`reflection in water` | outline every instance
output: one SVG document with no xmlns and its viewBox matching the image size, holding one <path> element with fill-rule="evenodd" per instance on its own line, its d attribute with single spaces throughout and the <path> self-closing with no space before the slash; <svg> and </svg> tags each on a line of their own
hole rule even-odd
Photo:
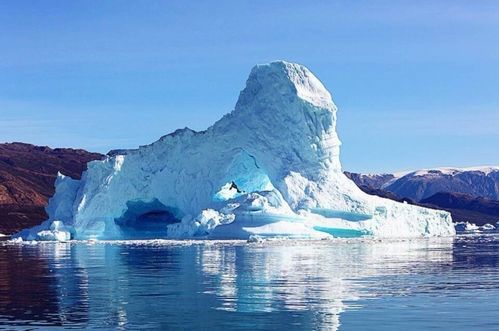
<svg viewBox="0 0 499 331">
<path fill-rule="evenodd" d="M 17 320 L 43 320 L 47 323 L 54 324 L 58 324 L 60 321 L 58 317 L 54 312 L 58 311 L 58 299 L 56 293 L 52 290 L 55 286 L 55 281 L 54 277 L 47 277 L 50 273 L 48 266 L 40 251 L 34 250 L 30 247 L 18 246 L 20 247 L 12 247 L 8 250 L 0 249 L 0 313 L 4 319 Z"/>
<path fill-rule="evenodd" d="M 418 291 L 442 291 L 441 283 L 417 283 L 427 275 L 444 275 L 464 266 L 466 270 L 479 266 L 458 252 L 465 244 L 446 239 L 379 242 L 360 241 L 282 242 L 257 244 L 212 242 L 190 245 L 152 242 L 128 244 L 112 243 L 47 243 L 35 245 L 0 245 L 0 323 L 11 328 L 16 325 L 38 325 L 135 329 L 140 326 L 151 328 L 163 328 L 294 329 L 338 329 L 341 323 L 341 314 L 346 311 L 362 311 L 362 305 L 380 296 L 410 295 Z M 482 266 L 497 268 L 497 255 L 489 255 L 489 259 L 481 258 Z M 398 283 L 404 276 L 417 276 L 406 283 Z"/>
<path fill-rule="evenodd" d="M 301 312 L 306 321 L 297 321 L 301 324 L 326 327 L 330 329 L 338 329 L 340 313 L 348 307 L 346 302 L 352 303 L 359 299 L 360 291 L 364 285 L 360 280 L 365 277 L 400 272 L 421 266 L 426 269 L 433 264 L 446 265 L 452 258 L 452 243 L 448 241 L 438 241 L 439 250 L 431 250 L 429 241 L 368 244 L 359 242 L 355 243 L 318 244 L 312 245 L 303 244 L 290 247 L 276 246 L 248 247 L 244 250 L 233 247 L 227 247 L 222 250 L 216 247 L 206 248 L 201 251 L 203 271 L 208 275 L 208 286 L 215 289 L 213 293 L 220 299 L 218 309 L 222 309 L 243 312 L 261 312 L 284 311 Z"/>
</svg>

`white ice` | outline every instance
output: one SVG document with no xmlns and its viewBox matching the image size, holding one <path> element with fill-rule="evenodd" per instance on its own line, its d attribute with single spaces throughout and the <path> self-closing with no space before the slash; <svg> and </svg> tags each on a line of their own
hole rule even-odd
<svg viewBox="0 0 499 331">
<path fill-rule="evenodd" d="M 336 108 L 330 94 L 319 80 L 304 66 L 280 61 L 254 67 L 233 111 L 225 116 L 205 131 L 198 132 L 185 128 L 164 136 L 154 143 L 132 150 L 120 151 L 102 161 L 90 162 L 80 181 L 60 175 L 57 180 L 56 191 L 47 208 L 49 219 L 41 225 L 21 232 L 15 236 L 30 240 L 177 238 L 207 238 L 246 239 L 252 237 L 321 238 L 367 236 L 387 237 L 443 236 L 456 234 L 449 213 L 400 203 L 365 194 L 351 181 L 343 175 L 339 159 L 340 143 L 336 130 Z"/>
</svg>

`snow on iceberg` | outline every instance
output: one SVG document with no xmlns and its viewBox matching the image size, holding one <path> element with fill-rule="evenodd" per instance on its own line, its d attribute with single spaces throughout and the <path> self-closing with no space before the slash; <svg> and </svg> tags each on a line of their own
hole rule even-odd
<svg viewBox="0 0 499 331">
<path fill-rule="evenodd" d="M 315 238 L 364 236 L 392 237 L 454 235 L 455 231 L 449 213 L 400 203 L 365 194 L 342 173 L 339 157 L 340 143 L 336 130 L 336 108 L 329 93 L 323 85 L 308 69 L 301 65 L 279 61 L 254 67 L 233 111 L 225 116 L 205 131 L 196 132 L 187 128 L 175 131 L 146 146 L 133 150 L 123 150 L 112 153 L 105 160 L 90 162 L 80 181 L 59 175 L 56 184 L 56 191 L 47 208 L 49 219 L 41 225 L 21 232 L 15 236 L 28 240 L 163 238 L 217 238 L 246 239 L 252 236 L 266 237 Z"/>
<path fill-rule="evenodd" d="M 465 232 L 474 232 L 479 231 L 479 226 L 473 223 L 467 222 L 458 222 L 454 224 L 454 225 L 456 232 L 460 232 L 458 233 Z"/>
<path fill-rule="evenodd" d="M 485 231 L 492 231 L 496 230 L 496 227 L 494 225 L 487 223 L 480 227 L 480 230 Z"/>
</svg>

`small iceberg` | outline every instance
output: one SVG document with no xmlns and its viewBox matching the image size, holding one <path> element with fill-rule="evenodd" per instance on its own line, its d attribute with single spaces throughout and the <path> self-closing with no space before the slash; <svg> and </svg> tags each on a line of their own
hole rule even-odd
<svg viewBox="0 0 499 331">
<path fill-rule="evenodd" d="M 476 224 L 468 222 L 459 222 L 455 224 L 455 228 L 458 233 L 467 232 L 481 232 L 494 231 L 497 229 L 494 225 L 487 223 L 481 226 L 479 226 Z"/>
<path fill-rule="evenodd" d="M 496 227 L 493 225 L 488 223 L 478 228 L 482 231 L 492 231 L 496 230 Z"/>
</svg>

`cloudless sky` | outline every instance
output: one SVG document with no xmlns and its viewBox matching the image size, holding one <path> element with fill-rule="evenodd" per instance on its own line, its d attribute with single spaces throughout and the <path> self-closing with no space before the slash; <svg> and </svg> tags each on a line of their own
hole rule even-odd
<svg viewBox="0 0 499 331">
<path fill-rule="evenodd" d="M 338 107 L 338 130 L 343 143 L 341 158 L 345 170 L 367 172 L 395 171 L 441 166 L 499 165 L 499 1 L 271 1 L 49 1 L 0 1 L 0 142 L 20 141 L 55 147 L 74 147 L 103 152 L 117 148 L 132 148 L 149 143 L 181 126 L 204 130 L 225 113 L 231 111 L 253 65 L 281 59 L 304 64 L 316 74 L 331 92 Z"/>
</svg>

